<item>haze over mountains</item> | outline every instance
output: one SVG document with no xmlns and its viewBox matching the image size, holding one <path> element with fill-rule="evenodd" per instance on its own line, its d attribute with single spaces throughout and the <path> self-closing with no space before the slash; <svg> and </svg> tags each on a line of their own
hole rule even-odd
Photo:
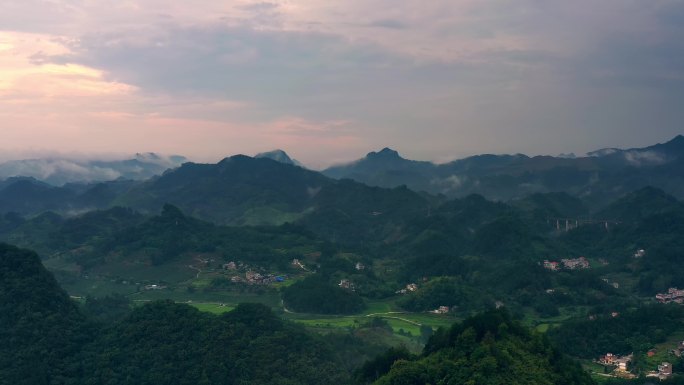
<svg viewBox="0 0 684 385">
<path fill-rule="evenodd" d="M 167 169 L 177 167 L 188 160 L 184 157 L 176 155 L 170 156 L 164 156 L 153 153 L 138 153 L 132 159 L 116 160 L 82 160 L 57 157 L 17 160 L 8 161 L 0 164 L 0 179 L 18 176 L 29 177 L 57 186 L 73 182 L 89 182 L 108 181 L 120 179 L 143 180 L 162 173 Z"/>
<path fill-rule="evenodd" d="M 492 199 L 505 200 L 520 198 L 532 193 L 540 192 L 565 191 L 574 195 L 591 197 L 598 200 L 605 201 L 638 188 L 648 185 L 656 186 L 680 197 L 684 195 L 684 137 L 680 135 L 665 143 L 646 147 L 623 150 L 611 148 L 594 151 L 584 157 L 507 155 L 479 155 L 441 164 L 404 159 L 396 151 L 386 148 L 379 152 L 371 152 L 366 157 L 346 165 L 336 166 L 323 170 L 323 174 L 335 178 L 350 178 L 369 185 L 388 187 L 404 185 L 416 191 L 423 191 L 455 197 L 476 193 Z"/>
<path fill-rule="evenodd" d="M 53 173 L 42 173 L 42 180 L 31 176 L 12 177 L 0 182 L 0 210 L 30 215 L 44 211 L 75 212 L 121 205 L 148 212 L 158 212 L 165 203 L 173 203 L 191 215 L 224 224 L 278 224 L 299 219 L 340 204 L 362 207 L 369 212 L 386 212 L 394 198 L 387 199 L 388 194 L 403 202 L 415 202 L 410 207 L 427 210 L 430 201 L 479 194 L 490 200 L 510 201 L 536 193 L 562 192 L 584 199 L 592 208 L 597 208 L 630 192 L 646 186 L 656 187 L 678 198 L 684 197 L 684 136 L 678 136 L 669 142 L 643 148 L 623 150 L 611 149 L 597 151 L 583 158 L 513 155 L 480 155 L 443 164 L 403 159 L 396 151 L 388 149 L 370 153 L 364 158 L 347 165 L 334 167 L 318 172 L 301 168 L 283 150 L 260 154 L 254 158 L 242 155 L 229 157 L 216 164 L 182 163 L 183 157 L 164 158 L 154 154 L 140 155 L 132 160 L 113 162 L 89 162 L 75 168 L 71 174 L 60 167 L 58 161 L 23 161 L 13 165 L 54 165 Z M 117 176 L 113 181 L 92 180 L 96 175 L 99 179 L 107 175 Z M 57 184 L 78 178 L 83 178 L 77 183 Z M 417 192 L 428 192 L 431 196 L 422 196 Z"/>
</svg>

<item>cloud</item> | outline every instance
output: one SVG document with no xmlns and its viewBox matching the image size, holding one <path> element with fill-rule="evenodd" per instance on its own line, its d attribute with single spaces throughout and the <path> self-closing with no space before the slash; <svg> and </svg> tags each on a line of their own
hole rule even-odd
<svg viewBox="0 0 684 385">
<path fill-rule="evenodd" d="M 655 151 L 627 151 L 623 153 L 623 154 L 627 162 L 634 166 L 640 167 L 646 165 L 657 165 L 666 163 L 669 159 L 663 154 L 659 153 Z"/>
<path fill-rule="evenodd" d="M 102 149 L 116 145 L 129 150 L 165 149 L 208 158 L 243 147 L 245 152 L 295 145 L 298 159 L 326 163 L 326 152 L 304 146 L 332 146 L 331 155 L 341 161 L 389 145 L 414 158 L 433 159 L 484 152 L 582 152 L 606 146 L 632 146 L 662 140 L 681 132 L 684 67 L 684 3 L 665 1 L 613 0 L 572 2 L 449 0 L 350 0 L 333 4 L 314 0 L 228 1 L 197 0 L 192 2 L 152 0 L 142 2 L 53 0 L 0 3 L 0 91 L 5 147 L 32 145 L 74 150 L 86 146 Z"/>
<path fill-rule="evenodd" d="M 392 29 L 401 30 L 409 28 L 408 24 L 400 20 L 394 19 L 378 19 L 380 20 L 375 20 L 369 23 L 368 26 L 373 27 Z"/>
</svg>

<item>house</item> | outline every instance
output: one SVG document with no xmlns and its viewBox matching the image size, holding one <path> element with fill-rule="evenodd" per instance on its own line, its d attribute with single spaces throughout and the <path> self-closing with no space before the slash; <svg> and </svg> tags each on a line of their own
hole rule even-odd
<svg viewBox="0 0 684 385">
<path fill-rule="evenodd" d="M 543 260 L 543 267 L 546 269 L 553 271 L 558 271 L 559 269 L 559 263 L 554 261 Z"/>
<path fill-rule="evenodd" d="M 237 266 L 235 262 L 231 261 L 231 262 L 224 264 L 223 267 L 224 270 L 236 270 L 237 268 Z"/>
<path fill-rule="evenodd" d="M 590 267 L 588 260 L 585 257 L 581 256 L 579 258 L 571 259 L 562 259 L 561 262 L 565 268 L 572 270 L 581 269 L 586 269 Z"/>
<path fill-rule="evenodd" d="M 633 256 L 635 257 L 633 258 L 641 258 L 645 256 L 646 255 L 646 251 L 644 249 L 641 249 L 637 250 Z"/>
<path fill-rule="evenodd" d="M 658 293 L 655 297 L 658 302 L 665 303 L 669 303 L 674 302 L 680 304 L 684 304 L 684 290 L 679 289 L 675 287 L 669 288 L 667 293 Z"/>
<path fill-rule="evenodd" d="M 616 356 L 611 353 L 605 353 L 607 354 L 599 358 L 599 363 L 605 365 L 614 365 L 614 363 L 615 359 L 619 356 Z"/>
<path fill-rule="evenodd" d="M 647 356 L 650 357 L 651 357 L 655 356 L 656 352 L 656 349 L 651 349 L 647 352 Z"/>
<path fill-rule="evenodd" d="M 340 288 L 352 290 L 353 292 L 354 288 L 354 284 L 350 281 L 347 279 L 342 279 L 338 285 Z"/>
<path fill-rule="evenodd" d="M 605 365 L 615 366 L 616 368 L 615 370 L 619 372 L 627 372 L 630 364 L 633 358 L 633 354 L 626 356 L 620 357 L 622 356 L 615 355 L 611 353 L 607 353 L 606 355 L 599 358 L 598 363 Z"/>
<path fill-rule="evenodd" d="M 432 313 L 439 314 L 447 314 L 450 310 L 450 308 L 446 306 L 441 306 L 437 309 L 432 311 Z"/>
<path fill-rule="evenodd" d="M 415 283 L 411 283 L 406 286 L 406 290 L 408 290 L 410 292 L 415 292 L 418 288 L 418 287 Z"/>
<path fill-rule="evenodd" d="M 614 360 L 614 365 L 616 366 L 616 370 L 618 371 L 627 372 L 628 370 L 629 365 L 631 362 L 634 354 L 630 354 L 630 355 L 622 357 L 620 357 Z"/>
<path fill-rule="evenodd" d="M 663 362 L 662 364 L 658 366 L 658 370 L 660 380 L 670 377 L 673 373 L 673 371 L 672 364 L 668 362 Z"/>
<path fill-rule="evenodd" d="M 355 269 L 358 271 L 364 270 L 365 268 L 364 264 L 360 263 L 362 262 L 357 262 L 355 266 Z"/>
</svg>

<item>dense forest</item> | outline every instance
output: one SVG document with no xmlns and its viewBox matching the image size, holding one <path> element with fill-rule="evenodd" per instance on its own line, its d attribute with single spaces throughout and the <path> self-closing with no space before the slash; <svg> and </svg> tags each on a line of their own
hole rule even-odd
<svg viewBox="0 0 684 385">
<path fill-rule="evenodd" d="M 0 297 L 3 309 L 0 318 L 0 333 L 4 342 L 0 348 L 0 384 L 240 384 L 250 383 L 271 384 L 308 384 L 349 383 L 349 374 L 339 366 L 329 345 L 300 327 L 280 319 L 266 306 L 255 304 L 241 304 L 233 311 L 220 316 L 203 313 L 192 307 L 167 301 L 156 302 L 136 308 L 119 321 L 107 324 L 85 316 L 76 305 L 59 287 L 51 274 L 44 269 L 35 253 L 0 244 Z"/>
<path fill-rule="evenodd" d="M 391 351 L 363 367 L 359 377 L 368 380 L 373 380 L 378 377 L 373 383 L 377 385 L 421 384 L 509 384 L 588 385 L 593 383 L 590 377 L 574 362 L 563 356 L 544 336 L 530 332 L 517 322 L 512 320 L 509 314 L 502 309 L 483 313 L 456 324 L 447 330 L 440 330 L 430 339 L 420 356 L 411 356 L 400 350 Z M 394 359 L 394 363 L 388 368 L 388 358 Z"/>
</svg>

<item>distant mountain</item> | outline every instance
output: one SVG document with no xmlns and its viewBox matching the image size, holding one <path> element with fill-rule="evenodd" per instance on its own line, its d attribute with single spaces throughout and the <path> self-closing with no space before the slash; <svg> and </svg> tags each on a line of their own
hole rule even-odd
<svg viewBox="0 0 684 385">
<path fill-rule="evenodd" d="M 316 172 L 265 158 L 252 158 L 241 154 L 224 159 L 216 164 L 187 163 L 176 169 L 138 185 L 118 198 L 117 203 L 123 206 L 128 206 L 145 211 L 158 212 L 166 202 L 174 204 L 190 215 L 224 224 L 255 224 L 280 223 L 296 219 L 304 210 L 312 205 L 312 200 L 321 189 L 335 182 Z"/>
<path fill-rule="evenodd" d="M 519 199 L 530 194 L 562 191 L 576 196 L 589 197 L 596 207 L 640 187 L 650 185 L 660 188 L 678 197 L 684 197 L 684 161 L 684 136 L 679 135 L 668 142 L 647 147 L 623 150 L 611 148 L 592 152 L 583 157 L 507 155 L 479 155 L 439 165 L 428 162 L 421 162 L 404 159 L 395 151 L 388 149 L 370 153 L 364 158 L 346 165 L 335 166 L 322 171 L 326 175 L 335 179 L 350 178 L 373 186 L 392 187 L 405 185 L 414 190 L 457 197 L 474 193 L 481 194 L 490 199 L 502 200 Z"/>
<path fill-rule="evenodd" d="M 674 197 L 665 193 L 664 191 L 649 186 L 635 191 L 610 204 L 599 212 L 597 216 L 606 219 L 613 219 L 623 221 L 636 221 L 651 216 L 678 210 L 684 212 L 684 205 Z"/>
<path fill-rule="evenodd" d="M 324 175 L 337 179 L 349 178 L 372 186 L 387 187 L 397 187 L 401 185 L 406 185 L 418 191 L 428 189 L 419 187 L 429 186 L 433 178 L 435 165 L 429 162 L 424 162 L 409 160 L 401 157 L 398 152 L 389 148 L 385 148 L 380 151 L 368 153 L 365 158 L 356 161 L 345 165 L 333 166 L 323 171 Z"/>
<path fill-rule="evenodd" d="M 12 177 L 0 182 L 0 213 L 13 212 L 25 215 L 33 215 L 48 211 L 56 211 L 66 213 L 71 213 L 109 207 L 114 199 L 137 183 L 130 180 L 121 180 L 91 184 L 86 183 L 80 184 L 72 183 L 59 187 L 28 177 Z"/>
<path fill-rule="evenodd" d="M 177 167 L 188 160 L 181 156 L 163 156 L 153 153 L 138 153 L 132 159 L 107 161 L 99 160 L 79 160 L 60 158 L 32 159 L 10 161 L 0 164 L 0 179 L 18 176 L 29 177 L 57 186 L 72 182 L 86 182 L 109 181 L 117 179 L 124 179 L 143 180 L 162 173 L 168 169 Z"/>
<path fill-rule="evenodd" d="M 278 149 L 272 151 L 260 153 L 254 156 L 254 158 L 267 158 L 283 163 L 291 165 L 299 166 L 300 167 L 305 167 L 300 162 L 296 160 L 291 158 L 285 151 Z"/>
<path fill-rule="evenodd" d="M 187 163 L 177 169 L 138 185 L 122 195 L 115 201 L 118 205 L 127 206 L 150 212 L 158 212 L 166 202 L 177 206 L 189 215 L 222 224 L 241 225 L 261 225 L 294 222 L 304 223 L 315 232 L 327 234 L 332 238 L 343 237 L 351 241 L 361 242 L 365 236 L 386 237 L 409 217 L 417 213 L 426 214 L 430 200 L 406 188 L 388 189 L 370 187 L 353 181 L 337 181 L 326 177 L 319 173 L 265 158 L 254 158 L 238 155 L 223 160 L 216 164 L 203 164 Z M 370 221 L 378 225 L 368 228 L 358 224 Z"/>
</svg>

